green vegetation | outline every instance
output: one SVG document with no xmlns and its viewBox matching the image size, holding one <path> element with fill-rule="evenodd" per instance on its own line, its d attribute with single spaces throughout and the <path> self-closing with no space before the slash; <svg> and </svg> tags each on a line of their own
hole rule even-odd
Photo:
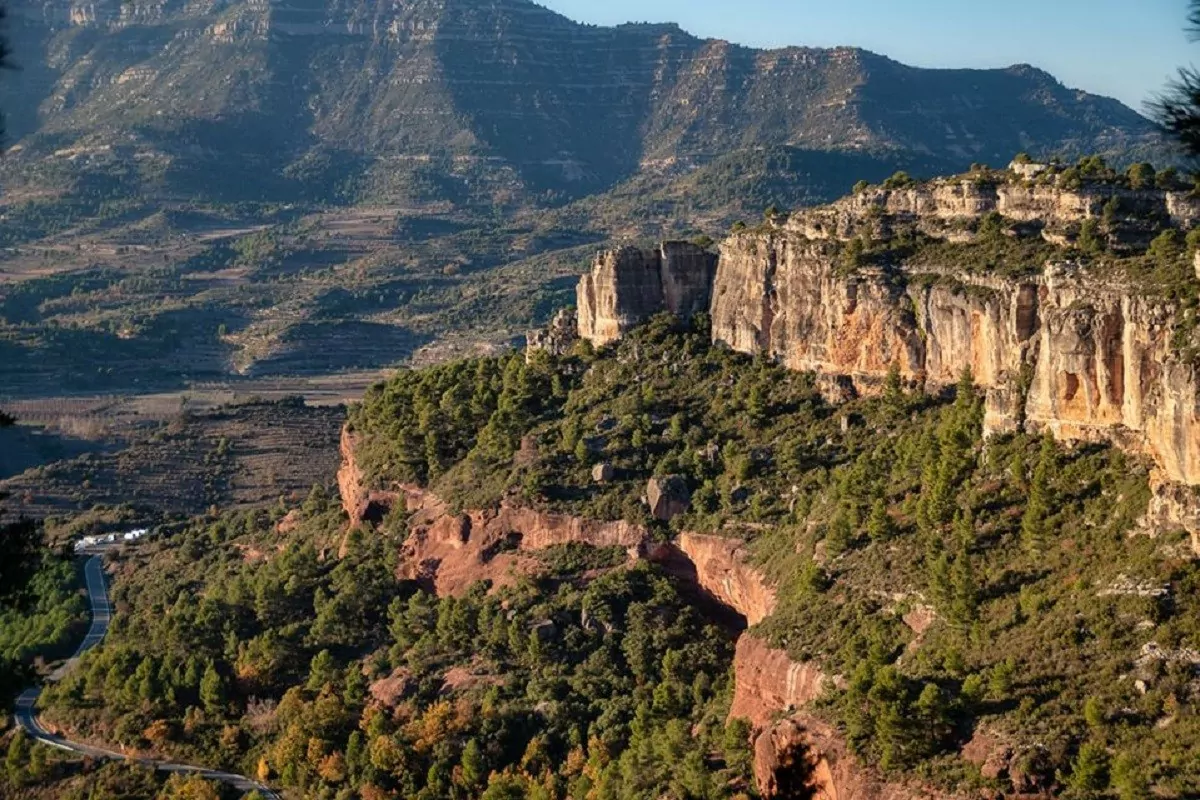
<svg viewBox="0 0 1200 800">
<path fill-rule="evenodd" d="M 639 499 L 651 474 L 684 476 L 692 492 L 692 509 L 670 527 L 742 535 L 779 590 L 779 608 L 757 631 L 791 653 L 845 679 L 844 689 L 831 691 L 816 711 L 838 725 L 860 757 L 898 775 L 918 774 L 945 786 L 979 786 L 979 771 L 958 755 L 975 731 L 984 729 L 1024 754 L 1019 767 L 1032 787 L 1070 786 L 1072 792 L 1132 792 L 1145 783 L 1171 796 L 1200 792 L 1195 746 L 1200 734 L 1189 655 L 1200 641 L 1200 566 L 1176 555 L 1186 541 L 1133 537 L 1149 497 L 1145 469 L 1112 447 L 1065 448 L 1046 438 L 1019 434 L 982 441 L 982 404 L 967 374 L 949 398 L 906 393 L 896 372 L 881 397 L 832 409 L 817 396 L 811 377 L 710 346 L 702 318 L 689 329 L 660 316 L 599 356 L 584 352 L 559 360 L 462 363 L 402 377 L 373 392 L 354 414 L 356 431 L 376 452 L 377 481 L 392 477 L 382 464 L 402 464 L 390 427 L 394 418 L 412 418 L 416 407 L 446 394 L 451 374 L 466 377 L 465 395 L 486 384 L 502 395 L 505 381 L 560 382 L 503 437 L 508 446 L 498 450 L 481 426 L 444 428 L 462 458 L 428 479 L 438 493 L 475 508 L 518 493 L 529 504 L 601 518 L 651 523 Z M 596 485 L 590 467 L 601 462 L 615 466 L 616 480 Z"/>
<path fill-rule="evenodd" d="M 6 697 L 20 689 L 32 678 L 35 659 L 61 657 L 88 616 L 86 604 L 78 591 L 81 582 L 72 559 L 44 548 L 42 527 L 27 519 L 0 525 L 0 694 Z"/>
<path fill-rule="evenodd" d="M 626 569 L 612 552 L 547 551 L 545 573 L 498 592 L 480 583 L 461 598 L 438 598 L 394 577 L 397 542 L 378 532 L 351 531 L 340 560 L 324 559 L 317 550 L 334 544 L 344 517 L 315 492 L 289 539 L 276 551 L 275 518 L 262 514 L 237 514 L 198 520 L 178 536 L 138 555 L 140 564 L 115 582 L 114 600 L 120 611 L 104 646 L 86 656 L 76 673 L 47 693 L 45 715 L 59 724 L 133 748 L 238 770 L 312 797 L 584 797 L 732 797 L 748 787 L 748 742 L 725 734 L 731 641 L 700 618 L 668 580 L 646 565 Z"/>
</svg>

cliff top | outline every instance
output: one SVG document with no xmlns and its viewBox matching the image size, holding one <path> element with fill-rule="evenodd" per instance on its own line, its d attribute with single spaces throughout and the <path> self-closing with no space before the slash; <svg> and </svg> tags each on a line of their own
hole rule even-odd
<svg viewBox="0 0 1200 800">
<path fill-rule="evenodd" d="M 831 204 L 787 214 L 772 207 L 759 227 L 734 226 L 733 248 L 744 236 L 788 236 L 827 247 L 844 275 L 872 267 L 920 274 L 969 275 L 976 279 L 1034 279 L 1050 274 L 1098 280 L 1134 293 L 1157 294 L 1193 309 L 1200 299 L 1200 194 L 1172 169 L 1158 171 L 1148 164 L 1139 164 L 1122 173 L 1110 168 L 1101 158 L 1091 157 L 1069 166 L 1059 163 L 1037 164 L 1021 158 L 1002 171 L 979 166 L 964 174 L 919 181 L 901 173 L 876 186 L 862 181 L 851 194 Z"/>
</svg>

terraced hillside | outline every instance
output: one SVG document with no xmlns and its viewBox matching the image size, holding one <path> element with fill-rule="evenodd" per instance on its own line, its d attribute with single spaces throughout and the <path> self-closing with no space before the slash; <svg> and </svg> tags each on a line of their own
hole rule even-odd
<svg viewBox="0 0 1200 800">
<path fill-rule="evenodd" d="M 74 417 L 75 425 L 35 428 L 29 424 L 0 432 L 0 447 L 16 449 L 22 439 L 41 438 L 43 446 L 17 467 L 29 466 L 15 475 L 0 473 L 0 493 L 10 493 L 8 513 L 39 517 L 85 511 L 96 505 L 128 506 L 155 516 L 198 513 L 214 505 L 222 507 L 262 506 L 306 495 L 313 485 L 331 486 L 337 467 L 337 435 L 344 413 L 340 406 L 307 406 L 301 401 L 247 402 L 191 412 L 180 406 L 168 418 L 124 418 L 102 404 Z"/>
</svg>

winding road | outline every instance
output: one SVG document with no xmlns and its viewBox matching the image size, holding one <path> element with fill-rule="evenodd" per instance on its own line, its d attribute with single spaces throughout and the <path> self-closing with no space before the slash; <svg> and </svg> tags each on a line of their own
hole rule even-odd
<svg viewBox="0 0 1200 800">
<path fill-rule="evenodd" d="M 41 685 L 26 689 L 16 700 L 15 718 L 18 725 L 37 741 L 64 751 L 101 760 L 133 761 L 161 772 L 194 775 L 227 784 L 242 792 L 256 791 L 267 800 L 280 800 L 279 795 L 264 785 L 243 776 L 196 766 L 146 758 L 130 758 L 125 754 L 69 740 L 44 729 L 38 716 L 36 706 L 42 691 Z M 102 642 L 107 632 L 111 619 L 111 609 L 101 553 L 93 551 L 84 568 L 92 618 L 90 629 L 74 654 L 48 677 L 48 682 L 58 682 L 75 667 L 82 655 Z"/>
</svg>

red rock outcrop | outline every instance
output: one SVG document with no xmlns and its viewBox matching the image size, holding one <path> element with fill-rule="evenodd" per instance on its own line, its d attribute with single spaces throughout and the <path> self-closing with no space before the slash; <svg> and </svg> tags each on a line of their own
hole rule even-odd
<svg viewBox="0 0 1200 800">
<path fill-rule="evenodd" d="M 343 509 L 353 524 L 363 523 L 378 524 L 399 500 L 401 494 L 397 491 L 375 490 L 368 486 L 355 454 L 355 437 L 345 425 L 341 433 L 340 444 L 341 463 L 337 475 L 337 480 Z"/>
<path fill-rule="evenodd" d="M 408 486 L 405 497 L 410 512 L 409 533 L 401 557 L 401 569 L 405 577 L 422 581 L 440 595 L 459 594 L 478 581 L 489 580 L 503 586 L 536 566 L 529 553 L 554 546 L 575 543 L 598 547 L 624 547 L 636 559 L 649 535 L 643 527 L 623 522 L 595 522 L 565 515 L 553 514 L 503 504 L 499 509 L 476 510 L 454 513 L 436 495 Z"/>
<path fill-rule="evenodd" d="M 849 751 L 840 734 L 830 726 L 809 716 L 799 715 L 771 726 L 756 739 L 754 751 L 755 774 L 760 794 L 767 798 L 811 798 L 815 800 L 962 800 L 962 796 L 938 791 L 914 781 L 910 782 L 888 781 L 875 770 L 863 767 Z"/>
<path fill-rule="evenodd" d="M 482 579 L 503 585 L 538 567 L 533 551 L 567 543 L 626 548 L 631 559 L 651 558 L 755 625 L 774 612 L 776 592 L 746 558 L 741 540 L 684 532 L 672 544 L 653 544 L 645 528 L 624 522 L 598 522 L 503 504 L 498 509 L 458 512 L 421 487 L 404 486 L 390 496 L 409 512 L 409 537 L 402 547 L 401 574 L 422 581 L 440 595 L 457 595 Z M 750 632 L 740 636 L 734 655 L 735 688 L 730 717 L 749 719 L 754 729 L 755 778 L 764 797 L 813 797 L 828 800 L 911 800 L 943 797 L 923 789 L 889 783 L 851 757 L 837 731 L 805 710 L 831 680 L 814 664 L 797 663 Z M 359 509 L 373 494 L 355 482 L 362 477 L 353 460 L 354 437 L 343 437 L 343 470 L 339 474 L 345 507 Z M 384 700 L 402 694 L 407 686 L 401 673 L 373 688 Z"/>
<path fill-rule="evenodd" d="M 747 563 L 743 544 L 739 539 L 685 532 L 675 539 L 674 545 L 693 567 L 697 584 L 718 601 L 734 610 L 752 626 L 757 624 L 774 612 L 776 601 L 775 591 L 757 569 Z"/>
<path fill-rule="evenodd" d="M 827 679 L 817 666 L 793 661 L 785 651 L 771 648 L 765 641 L 748 632 L 740 637 L 736 646 L 734 666 L 736 678 L 730 718 L 747 719 L 756 730 L 766 729 L 780 714 L 788 714 L 800 709 L 817 699 L 824 689 Z"/>
</svg>

